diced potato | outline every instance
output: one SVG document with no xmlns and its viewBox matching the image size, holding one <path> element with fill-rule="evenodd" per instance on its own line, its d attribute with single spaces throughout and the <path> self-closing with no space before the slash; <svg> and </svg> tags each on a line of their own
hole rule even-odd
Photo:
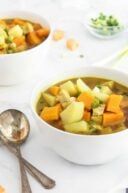
<svg viewBox="0 0 128 193">
<path fill-rule="evenodd" d="M 68 81 L 60 85 L 60 88 L 66 90 L 71 96 L 75 96 L 77 94 L 77 90 L 75 85 L 72 81 Z"/>
<path fill-rule="evenodd" d="M 28 22 L 27 21 L 26 25 L 28 32 L 32 32 L 34 29 L 32 24 Z"/>
<path fill-rule="evenodd" d="M 94 92 L 92 93 L 100 93 L 101 91 L 99 87 L 97 86 L 95 86 L 92 91 Z"/>
<path fill-rule="evenodd" d="M 102 93 L 100 89 L 98 87 L 94 87 L 93 92 L 94 96 L 98 98 L 100 101 L 105 102 L 108 100 L 109 96 L 108 94 Z"/>
<path fill-rule="evenodd" d="M 15 50 L 17 45 L 16 46 L 15 42 L 11 43 L 10 43 L 9 47 L 14 50 Z"/>
<path fill-rule="evenodd" d="M 7 26 L 6 22 L 4 20 L 0 19 L 0 28 L 5 29 Z"/>
<path fill-rule="evenodd" d="M 64 108 L 65 108 L 71 104 L 72 102 L 76 101 L 76 98 L 74 97 L 70 97 L 70 100 L 66 102 L 62 102 L 61 104 L 63 107 Z"/>
<path fill-rule="evenodd" d="M 0 36 L 4 37 L 6 39 L 8 37 L 6 32 L 5 31 L 5 30 L 0 27 Z"/>
<path fill-rule="evenodd" d="M 5 43 L 5 39 L 4 36 L 0 36 L 0 47 L 3 47 Z"/>
<path fill-rule="evenodd" d="M 95 93 L 95 97 L 96 95 L 98 99 L 99 97 L 99 101 L 100 100 L 103 102 L 107 102 L 107 101 L 109 97 L 109 95 L 102 93 Z"/>
<path fill-rule="evenodd" d="M 15 26 L 8 30 L 10 31 L 8 32 L 10 37 L 14 37 L 13 38 L 22 36 L 23 35 L 23 31 L 21 27 L 18 25 Z"/>
<path fill-rule="evenodd" d="M 107 86 L 111 89 L 113 89 L 114 85 L 114 81 L 108 81 L 102 84 L 106 86 Z"/>
<path fill-rule="evenodd" d="M 67 124 L 64 125 L 64 129 L 69 132 L 76 133 L 87 133 L 89 128 L 88 125 L 89 124 L 85 121 L 80 121 L 78 122 Z"/>
<path fill-rule="evenodd" d="M 112 90 L 107 86 L 101 86 L 101 92 L 105 94 L 109 94 L 108 95 L 112 94 Z"/>
<path fill-rule="evenodd" d="M 76 50 L 77 49 L 79 45 L 77 41 L 74 39 L 68 39 L 66 43 L 67 48 L 72 51 Z"/>
<path fill-rule="evenodd" d="M 96 108 L 93 108 L 93 116 L 96 116 L 103 115 L 105 108 L 105 104 L 99 104 L 101 105 Z"/>
<path fill-rule="evenodd" d="M 26 34 L 30 32 L 33 32 L 34 31 L 34 27 L 33 26 L 30 22 L 26 22 L 22 27 L 23 29 L 23 33 Z"/>
<path fill-rule="evenodd" d="M 91 90 L 89 86 L 81 79 L 78 79 L 76 83 L 77 84 L 77 88 L 80 93 L 85 92 L 91 92 Z"/>
<path fill-rule="evenodd" d="M 66 124 L 76 122 L 81 120 L 83 116 L 84 112 L 84 104 L 81 102 L 72 102 L 66 109 L 62 111 L 60 115 L 63 123 Z"/>
<path fill-rule="evenodd" d="M 5 31 L 1 28 L 0 29 L 0 49 L 3 49 L 7 47 L 7 45 L 5 41 L 7 37 L 7 35 Z"/>
<path fill-rule="evenodd" d="M 54 106 L 56 103 L 56 97 L 55 97 L 50 94 L 46 93 L 42 93 L 42 95 L 44 99 L 49 106 Z"/>
<path fill-rule="evenodd" d="M 53 34 L 53 40 L 58 41 L 64 38 L 64 31 L 60 30 L 55 30 Z"/>
<path fill-rule="evenodd" d="M 57 98 L 57 100 L 61 102 L 61 103 L 65 102 L 69 102 L 70 100 L 70 96 L 67 90 L 63 89 L 61 89 Z"/>
</svg>

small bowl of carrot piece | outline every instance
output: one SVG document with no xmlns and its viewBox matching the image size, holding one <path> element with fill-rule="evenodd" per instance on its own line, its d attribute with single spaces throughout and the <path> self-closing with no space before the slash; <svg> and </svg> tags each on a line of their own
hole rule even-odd
<svg viewBox="0 0 128 193">
<path fill-rule="evenodd" d="M 51 32 L 50 26 L 47 20 L 43 18 L 43 17 L 33 13 L 24 11 L 12 11 L 4 13 L 6 12 L 0 14 L 0 85 L 10 85 L 19 83 L 29 78 L 34 74 L 39 71 L 39 67 L 43 60 L 43 58 L 47 50 L 49 44 L 50 30 Z"/>
<path fill-rule="evenodd" d="M 46 144 L 52 148 L 56 152 L 67 160 L 80 164 L 85 164 L 89 165 L 96 164 L 102 164 L 111 160 L 118 156 L 126 150 L 128 143 L 128 86 L 128 76 L 122 72 L 119 72 L 113 69 L 108 69 L 101 67 L 86 67 L 72 70 L 64 73 L 57 77 L 57 80 L 51 80 L 49 84 L 44 82 L 36 88 L 33 94 L 31 102 L 32 110 L 42 132 L 43 133 L 42 137 Z"/>
</svg>

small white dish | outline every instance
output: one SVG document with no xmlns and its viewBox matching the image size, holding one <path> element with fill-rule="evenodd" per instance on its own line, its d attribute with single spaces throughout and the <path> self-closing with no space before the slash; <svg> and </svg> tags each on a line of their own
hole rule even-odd
<svg viewBox="0 0 128 193">
<path fill-rule="evenodd" d="M 120 15 L 119 14 L 117 18 L 113 13 L 112 15 L 114 15 L 118 20 L 120 24 L 120 27 L 116 26 L 106 26 L 99 28 L 101 27 L 94 27 L 92 24 L 91 19 L 95 19 L 99 16 L 100 12 L 96 11 L 93 11 L 86 15 L 84 23 L 84 25 L 89 32 L 96 37 L 102 39 L 111 39 L 117 37 L 123 33 L 127 28 L 127 25 L 125 19 Z M 109 13 L 108 13 L 104 15 L 110 15 Z"/>
<path fill-rule="evenodd" d="M 128 129 L 117 133 L 105 135 L 98 135 L 100 136 L 95 135 L 91 136 L 87 135 L 82 135 L 65 132 L 55 128 L 48 124 L 39 117 L 36 111 L 36 105 L 40 92 L 48 88 L 53 84 L 61 81 L 67 79 L 78 77 L 84 77 L 88 76 L 99 77 L 109 79 L 111 79 L 120 83 L 127 86 L 128 84 L 128 75 L 122 72 L 120 72 L 114 69 L 110 69 L 101 67 L 81 67 L 77 69 L 70 70 L 59 75 L 49 81 L 45 81 L 38 85 L 33 92 L 31 100 L 31 106 L 33 114 L 39 126 L 40 130 L 40 134 L 45 145 L 52 149 L 61 156 L 66 159 L 70 161 L 78 164 L 87 165 L 91 165 L 102 164 L 110 161 L 124 153 L 128 147 Z"/>
</svg>

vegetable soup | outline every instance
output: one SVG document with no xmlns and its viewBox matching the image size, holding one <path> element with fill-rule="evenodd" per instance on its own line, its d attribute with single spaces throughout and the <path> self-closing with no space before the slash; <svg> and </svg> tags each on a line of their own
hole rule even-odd
<svg viewBox="0 0 128 193">
<path fill-rule="evenodd" d="M 111 80 L 102 79 L 100 78 L 87 77 L 85 78 L 76 78 L 69 80 L 64 81 L 52 86 L 45 91 L 41 92 L 40 97 L 38 101 L 36 106 L 36 110 L 39 116 L 45 121 L 51 125 L 61 130 L 73 133 L 79 134 L 96 135 L 105 134 L 109 134 L 117 132 L 128 128 L 128 88 L 118 83 Z"/>
<path fill-rule="evenodd" d="M 19 52 L 26 50 L 27 50 L 36 46 L 43 42 L 48 36 L 50 31 L 49 29 L 37 23 L 34 23 L 30 21 L 24 20 L 20 18 L 15 18 L 11 19 L 1 19 L 0 22 L 0 54 L 7 54 Z"/>
</svg>

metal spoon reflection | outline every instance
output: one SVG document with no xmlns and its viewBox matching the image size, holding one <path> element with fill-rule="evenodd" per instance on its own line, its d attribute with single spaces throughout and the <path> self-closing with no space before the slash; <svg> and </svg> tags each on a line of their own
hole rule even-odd
<svg viewBox="0 0 128 193">
<path fill-rule="evenodd" d="M 22 192 L 25 193 L 29 193 L 31 192 L 30 187 L 24 167 L 25 166 L 28 172 L 44 187 L 48 189 L 50 189 L 54 187 L 56 182 L 44 174 L 36 168 L 26 160 L 22 157 L 20 149 L 20 144 L 21 144 L 25 142 L 29 135 L 30 129 L 30 125 L 28 120 L 26 116 L 20 111 L 13 109 L 8 109 L 0 114 L 0 138 L 1 140 L 12 153 L 16 155 L 19 160 L 20 167 L 21 171 L 22 187 Z"/>
</svg>

